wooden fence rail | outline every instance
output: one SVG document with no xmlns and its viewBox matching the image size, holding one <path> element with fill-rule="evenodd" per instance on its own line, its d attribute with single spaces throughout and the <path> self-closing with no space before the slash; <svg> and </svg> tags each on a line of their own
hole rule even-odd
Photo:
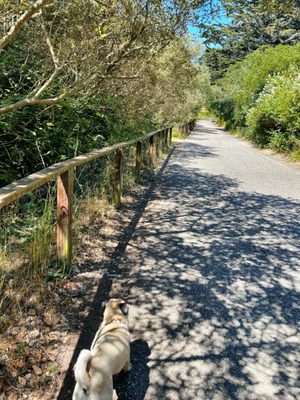
<svg viewBox="0 0 300 400">
<path fill-rule="evenodd" d="M 113 184 L 113 203 L 116 208 L 120 207 L 122 191 L 123 171 L 123 149 L 136 144 L 135 179 L 137 183 L 140 181 L 141 170 L 142 166 L 142 143 L 149 139 L 148 150 L 148 155 L 151 167 L 154 167 L 154 155 L 161 156 L 162 148 L 166 149 L 171 146 L 172 140 L 172 127 L 168 127 L 140 136 L 135 139 L 119 143 L 115 145 L 91 152 L 50 166 L 16 182 L 10 184 L 0 189 L 0 209 L 6 206 L 53 179 L 57 177 L 57 255 L 59 260 L 69 264 L 72 259 L 72 218 L 73 184 L 74 168 L 81 166 L 106 155 L 115 153 Z M 193 129 L 194 123 L 193 121 L 182 126 L 180 129 L 187 133 Z"/>
</svg>

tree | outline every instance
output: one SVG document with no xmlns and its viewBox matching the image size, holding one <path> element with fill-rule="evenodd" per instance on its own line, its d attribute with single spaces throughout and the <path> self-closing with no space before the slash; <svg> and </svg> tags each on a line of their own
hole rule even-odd
<svg viewBox="0 0 300 400">
<path fill-rule="evenodd" d="M 72 0 L 67 7 L 56 8 L 51 3 L 28 23 L 1 52 L 0 95 L 3 101 L 3 113 L 0 119 L 0 184 L 4 185 L 51 164 L 109 144 L 128 139 L 159 126 L 176 122 L 182 123 L 195 116 L 203 95 L 203 86 L 207 85 L 208 75 L 206 70 L 199 67 L 198 62 L 200 48 L 184 37 L 185 24 L 188 20 L 188 8 L 185 16 L 178 25 L 174 8 L 174 23 L 170 22 L 166 8 L 156 8 L 148 2 L 150 10 L 140 9 L 140 2 L 133 11 L 131 1 L 126 11 L 120 2 L 115 3 L 115 9 L 105 13 L 103 8 L 94 7 L 94 2 L 81 0 L 76 3 Z M 24 14 L 24 6 L 10 9 L 15 19 Z M 93 30 L 92 23 L 96 21 L 96 10 L 102 23 Z M 122 11 L 125 18 L 118 19 Z"/>
<path fill-rule="evenodd" d="M 275 46 L 279 44 L 296 44 L 300 39 L 300 6 L 299 1 L 295 0 L 248 0 L 244 1 L 238 0 L 222 0 L 222 11 L 227 18 L 228 22 L 224 24 L 219 22 L 210 24 L 204 23 L 200 24 L 206 44 L 208 48 L 205 57 L 211 69 L 213 79 L 217 79 L 223 76 L 229 65 L 238 60 L 242 59 L 256 49 L 263 45 Z"/>
<path fill-rule="evenodd" d="M 200 66 L 197 61 L 200 55 L 200 48 L 199 44 L 193 44 L 189 38 L 185 37 L 175 40 L 147 65 L 143 71 L 143 81 L 134 80 L 118 90 L 118 98 L 122 98 L 127 107 L 124 107 L 126 114 L 137 115 L 150 118 L 160 125 L 177 122 L 181 123 L 195 117 L 199 108 L 204 104 L 204 94 L 209 84 L 209 78 L 207 68 Z"/>
<path fill-rule="evenodd" d="M 1 18 L 0 23 L 2 34 L 0 41 L 2 71 L 0 78 L 2 85 L 0 115 L 31 105 L 55 105 L 74 95 L 92 96 L 110 80 L 126 81 L 141 78 L 143 69 L 152 60 L 173 40 L 184 33 L 195 4 L 192 0 L 177 1 L 151 0 L 114 0 L 110 1 L 90 0 L 71 0 L 67 1 L 51 0 L 39 0 L 33 3 L 29 1 L 18 4 L 7 1 L 1 2 Z"/>
</svg>

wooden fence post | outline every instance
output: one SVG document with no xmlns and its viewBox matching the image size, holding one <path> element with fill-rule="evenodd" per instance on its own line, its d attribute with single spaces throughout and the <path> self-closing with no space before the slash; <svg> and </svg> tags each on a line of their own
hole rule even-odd
<svg viewBox="0 0 300 400">
<path fill-rule="evenodd" d="M 167 151 L 168 147 L 168 141 L 169 129 L 171 128 L 167 128 L 164 132 L 164 147 Z"/>
<path fill-rule="evenodd" d="M 136 158 L 135 175 L 135 179 L 136 183 L 139 183 L 140 181 L 141 170 L 142 158 L 142 142 L 138 141 L 136 144 Z"/>
<path fill-rule="evenodd" d="M 154 153 L 153 155 L 154 149 L 154 135 L 152 135 L 149 140 L 149 147 L 148 152 L 150 164 L 152 169 L 154 168 L 154 158 L 153 160 Z"/>
<path fill-rule="evenodd" d="M 73 191 L 73 175 L 74 173 L 73 168 L 71 168 L 61 174 L 57 178 L 57 249 L 58 259 L 63 262 L 70 264 L 72 259 L 72 213 Z"/>
<path fill-rule="evenodd" d="M 123 182 L 123 155 L 121 150 L 116 150 L 115 154 L 114 167 L 113 188 L 113 203 L 114 207 L 118 209 L 120 207 L 121 203 L 121 198 Z"/>
<path fill-rule="evenodd" d="M 156 157 L 159 159 L 161 156 L 161 132 L 160 132 L 156 134 Z"/>
<path fill-rule="evenodd" d="M 165 130 L 162 130 L 159 134 L 160 151 L 160 155 L 162 158 L 164 147 L 164 134 Z"/>
<path fill-rule="evenodd" d="M 169 131 L 169 146 L 173 145 L 172 144 L 172 126 Z"/>
</svg>

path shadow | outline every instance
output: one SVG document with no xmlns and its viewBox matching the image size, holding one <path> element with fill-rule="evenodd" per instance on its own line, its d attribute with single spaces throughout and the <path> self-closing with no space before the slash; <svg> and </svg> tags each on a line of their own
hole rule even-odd
<svg viewBox="0 0 300 400">
<path fill-rule="evenodd" d="M 193 135 L 198 134 L 217 134 L 226 132 L 226 130 L 225 129 L 215 125 L 212 121 L 208 126 L 207 121 L 201 122 L 203 121 L 198 121 L 194 129 L 193 130 Z M 197 140 L 199 140 L 199 137 L 197 137 Z"/>
<path fill-rule="evenodd" d="M 125 374 L 123 373 L 118 375 L 114 380 L 114 386 L 119 400 L 144 400 L 147 390 L 149 386 L 149 368 L 147 364 L 150 353 L 150 350 L 148 345 L 145 341 L 141 340 L 136 340 L 131 343 L 131 360 L 132 368 L 130 372 Z"/>
<path fill-rule="evenodd" d="M 111 283 L 117 280 L 123 287 L 125 296 L 135 311 L 130 317 L 134 336 L 143 339 L 133 343 L 133 358 L 137 355 L 133 372 L 115 379 L 115 388 L 120 399 L 209 400 L 283 400 L 299 398 L 298 369 L 300 304 L 299 289 L 300 250 L 299 201 L 276 196 L 240 191 L 239 182 L 222 175 L 213 175 L 191 167 L 199 151 L 203 157 L 219 157 L 216 150 L 196 143 L 198 147 L 189 144 L 175 154 L 172 164 L 160 176 L 158 185 L 153 184 L 112 258 L 113 262 L 107 267 L 102 285 L 97 292 L 72 359 L 59 399 L 68 399 L 73 388 L 72 367 L 81 348 L 89 346 L 101 319 L 101 302 L 114 295 Z M 143 213 L 150 197 L 153 201 Z M 143 214 L 143 223 L 135 229 Z M 142 373 L 137 376 L 140 367 Z"/>
<path fill-rule="evenodd" d="M 154 199 L 131 243 L 122 264 L 133 271 L 130 276 L 131 295 L 129 299 L 144 317 L 135 330 L 147 341 L 151 349 L 149 365 L 152 372 L 148 393 L 149 399 L 221 399 L 254 400 L 295 399 L 300 395 L 298 381 L 299 352 L 300 288 L 299 278 L 300 266 L 300 202 L 278 196 L 240 191 L 238 182 L 223 175 L 212 175 L 185 166 L 181 157 L 176 157 L 154 193 Z"/>
<path fill-rule="evenodd" d="M 182 144 L 178 146 L 178 151 L 180 151 L 181 157 L 181 158 L 185 160 L 185 161 L 198 160 L 202 158 L 215 158 L 219 157 L 219 156 L 216 149 L 210 146 L 207 146 L 199 144 L 199 140 L 197 137 L 197 140 L 191 140 L 191 139 L 187 142 L 180 143 Z"/>
</svg>

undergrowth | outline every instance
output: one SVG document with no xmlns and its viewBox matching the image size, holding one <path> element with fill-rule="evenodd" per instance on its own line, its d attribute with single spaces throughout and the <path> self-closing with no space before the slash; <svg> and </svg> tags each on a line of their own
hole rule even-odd
<svg viewBox="0 0 300 400">
<path fill-rule="evenodd" d="M 1 290 L 0 295 L 0 332 L 8 325 L 12 324 L 25 312 L 31 307 L 30 302 L 31 295 L 35 293 L 37 303 L 41 302 L 45 292 L 44 283 L 48 280 L 51 275 L 52 271 L 56 268 L 53 247 L 54 249 L 55 231 L 55 215 L 51 187 L 44 197 L 41 198 L 41 193 L 31 194 L 27 196 L 20 202 L 7 207 L 1 210 L 0 253 L 0 286 Z"/>
</svg>

